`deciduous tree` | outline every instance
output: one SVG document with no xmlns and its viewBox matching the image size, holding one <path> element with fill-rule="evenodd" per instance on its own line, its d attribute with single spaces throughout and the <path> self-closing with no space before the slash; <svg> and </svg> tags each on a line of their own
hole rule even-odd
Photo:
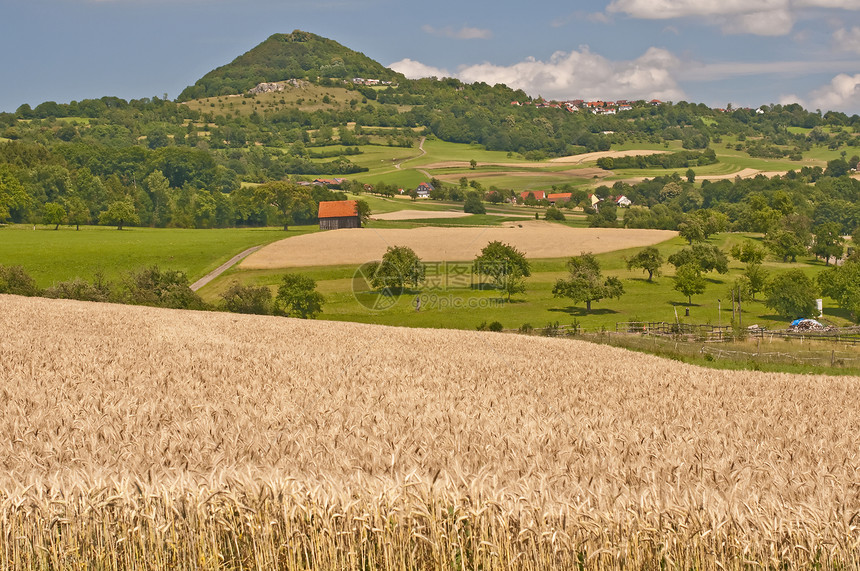
<svg viewBox="0 0 860 571">
<path fill-rule="evenodd" d="M 849 311 L 854 321 L 860 324 L 860 261 L 848 260 L 841 266 L 834 266 L 829 270 L 819 273 L 817 277 L 818 284 L 823 294 L 835 300 L 841 308 Z"/>
<path fill-rule="evenodd" d="M 275 310 L 277 314 L 305 319 L 314 318 L 321 312 L 325 299 L 323 295 L 316 291 L 316 281 L 307 276 L 293 273 L 284 274 L 275 299 Z"/>
<path fill-rule="evenodd" d="M 640 251 L 631 258 L 627 260 L 627 269 L 640 268 L 648 273 L 648 281 L 651 282 L 654 275 L 660 276 L 660 269 L 664 261 L 662 256 L 656 247 L 649 246 Z"/>
<path fill-rule="evenodd" d="M 488 278 L 494 287 L 506 293 L 509 302 L 513 294 L 525 292 L 525 278 L 531 276 L 530 265 L 523 254 L 513 246 L 497 241 L 493 241 L 483 248 L 474 261 L 475 271 L 479 276 Z"/>
<path fill-rule="evenodd" d="M 135 225 L 141 222 L 136 212 L 134 204 L 130 199 L 112 202 L 107 210 L 103 212 L 99 215 L 99 223 L 105 225 L 116 225 L 118 230 L 122 230 L 125 225 Z"/>
<path fill-rule="evenodd" d="M 615 277 L 604 278 L 601 272 L 599 264 L 594 256 L 590 252 L 569 259 L 567 266 L 570 274 L 568 279 L 558 279 L 553 289 L 554 296 L 571 298 L 574 303 L 584 301 L 586 305 L 586 311 L 591 312 L 591 302 L 606 299 L 619 298 L 624 292 L 623 285 L 619 279 Z"/>
<path fill-rule="evenodd" d="M 401 290 L 407 285 L 418 286 L 423 280 L 425 276 L 424 264 L 411 248 L 404 246 L 388 247 L 381 261 L 368 267 L 367 274 L 371 276 L 370 281 L 372 288 L 379 290 Z"/>
<path fill-rule="evenodd" d="M 688 263 L 682 265 L 677 268 L 674 278 L 674 289 L 678 291 L 688 298 L 688 305 L 691 304 L 691 299 L 692 295 L 697 295 L 705 292 L 706 283 L 700 267 L 693 263 Z"/>
<path fill-rule="evenodd" d="M 781 316 L 786 318 L 805 317 L 811 317 L 815 314 L 818 291 L 812 280 L 801 269 L 792 269 L 774 276 L 767 284 L 765 290 L 765 305 L 775 311 Z"/>
</svg>

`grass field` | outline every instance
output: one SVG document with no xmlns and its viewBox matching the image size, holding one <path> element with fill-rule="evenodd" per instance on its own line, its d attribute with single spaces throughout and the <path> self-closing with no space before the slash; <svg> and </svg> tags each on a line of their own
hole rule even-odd
<svg viewBox="0 0 860 571">
<path fill-rule="evenodd" d="M 0 429 L 3 464 L 0 487 L 0 568 L 13 569 L 394 569 L 588 569 L 857 568 L 860 432 L 859 378 L 718 371 L 578 341 L 478 332 L 424 330 L 0 296 L 0 329 L 16 332 L 0 345 Z"/>
<path fill-rule="evenodd" d="M 529 190 L 551 190 L 553 186 L 569 185 L 587 189 L 619 180 L 636 181 L 646 178 L 670 175 L 678 169 L 622 169 L 607 171 L 595 168 L 596 159 L 601 153 L 537 162 L 526 161 L 520 154 L 500 151 L 487 151 L 480 146 L 445 142 L 431 137 L 423 143 L 424 155 L 416 148 L 408 149 L 373 146 L 361 146 L 365 154 L 349 157 L 354 162 L 371 170 L 355 177 L 370 184 L 382 182 L 408 188 L 434 177 L 454 185 L 462 177 L 479 180 L 486 189 L 492 186 L 512 189 L 518 192 Z M 752 158 L 747 153 L 733 149 L 738 142 L 734 136 L 724 136 L 722 143 L 711 144 L 719 160 L 716 164 L 692 168 L 698 177 L 716 178 L 732 178 L 737 175 L 752 176 L 762 173 L 770 175 L 799 169 L 805 166 L 826 166 L 826 162 L 839 157 L 842 150 L 849 155 L 860 154 L 860 147 L 850 146 L 836 150 L 818 146 L 804 153 L 804 160 Z M 611 153 L 670 152 L 683 150 L 679 141 L 666 144 L 631 142 L 614 146 Z M 473 158 L 478 164 L 474 170 L 468 164 Z"/>
<path fill-rule="evenodd" d="M 52 227 L 12 225 L 0 228 L 0 265 L 22 265 L 41 287 L 47 287 L 56 282 L 78 277 L 89 280 L 99 271 L 109 280 L 119 278 L 124 272 L 158 264 L 162 269 L 183 270 L 192 282 L 215 268 L 246 248 L 279 240 L 288 235 L 298 235 L 315 231 L 316 226 L 292 227 L 289 232 L 271 228 L 212 230 L 128 228 L 118 232 L 115 228 L 99 226 L 82 226 L 80 232 L 66 226 L 55 232 Z"/>
</svg>

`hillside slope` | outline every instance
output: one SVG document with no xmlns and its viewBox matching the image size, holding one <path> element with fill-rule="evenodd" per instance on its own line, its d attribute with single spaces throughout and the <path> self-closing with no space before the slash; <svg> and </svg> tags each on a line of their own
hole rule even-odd
<svg viewBox="0 0 860 571">
<path fill-rule="evenodd" d="M 0 531 L 20 537 L 16 550 L 0 550 L 0 564 L 79 566 L 100 560 L 126 562 L 152 557 L 151 568 L 240 566 L 256 568 L 431 568 L 450 568 L 467 558 L 469 569 L 569 567 L 587 560 L 589 568 L 658 568 L 660 560 L 678 567 L 716 568 L 714 561 L 743 559 L 767 564 L 776 552 L 784 562 L 857 565 L 857 530 L 848 521 L 860 507 L 858 451 L 860 418 L 860 379 L 709 370 L 577 341 L 479 332 L 425 330 L 0 296 L 0 329 L 11 333 L 0 344 L 0 500 Z"/>
<path fill-rule="evenodd" d="M 347 48 L 332 40 L 307 32 L 296 30 L 289 34 L 274 34 L 260 44 L 231 62 L 208 73 L 194 84 L 183 91 L 177 100 L 182 101 L 214 96 L 245 93 L 259 83 L 308 78 L 314 79 L 318 77 L 348 79 L 359 77 L 391 81 L 399 81 L 403 76 L 385 67 L 363 54 Z"/>
</svg>

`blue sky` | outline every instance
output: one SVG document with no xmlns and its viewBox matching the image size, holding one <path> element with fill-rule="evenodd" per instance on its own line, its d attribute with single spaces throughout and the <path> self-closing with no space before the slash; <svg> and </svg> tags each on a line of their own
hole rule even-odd
<svg viewBox="0 0 860 571">
<path fill-rule="evenodd" d="M 501 82 L 547 98 L 658 99 L 756 107 L 763 104 L 798 102 L 808 108 L 860 113 L 860 0 L 618 0 L 519 2 L 472 0 L 157 0 L 0 0 L 0 111 L 13 111 L 22 103 L 63 102 L 112 94 L 126 99 L 167 95 L 172 99 L 209 70 L 227 63 L 274 33 L 306 30 L 335 40 L 409 76 L 448 75 L 467 81 Z"/>
</svg>

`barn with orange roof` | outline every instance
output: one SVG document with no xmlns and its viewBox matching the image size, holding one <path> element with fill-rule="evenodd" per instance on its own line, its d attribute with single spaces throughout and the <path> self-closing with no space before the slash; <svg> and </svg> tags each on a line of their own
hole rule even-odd
<svg viewBox="0 0 860 571">
<path fill-rule="evenodd" d="M 361 225 L 360 217 L 356 200 L 347 200 L 343 201 L 320 201 L 318 215 L 320 230 L 334 230 L 344 228 L 359 228 Z"/>
</svg>

